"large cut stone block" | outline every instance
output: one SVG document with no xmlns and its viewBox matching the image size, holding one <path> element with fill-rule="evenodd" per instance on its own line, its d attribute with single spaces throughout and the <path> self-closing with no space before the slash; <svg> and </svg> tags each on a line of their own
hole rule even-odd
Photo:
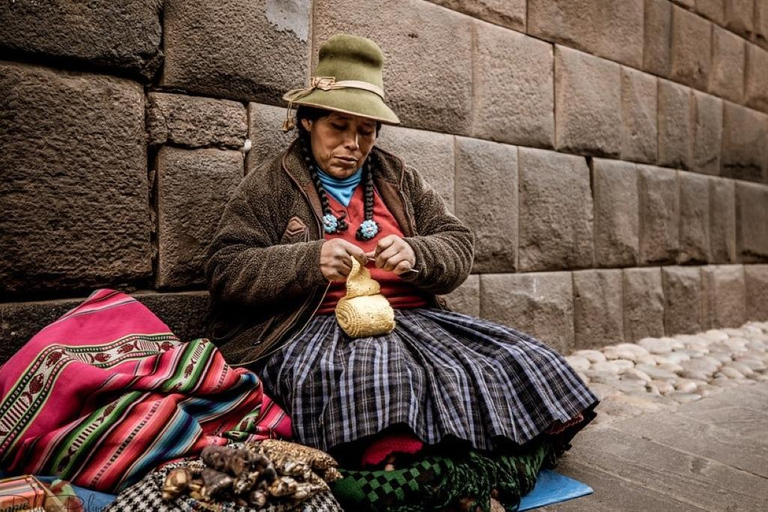
<svg viewBox="0 0 768 512">
<path fill-rule="evenodd" d="M 485 21 L 516 30 L 525 31 L 526 23 L 526 0 L 475 0 L 468 2 L 465 0 L 427 0 L 431 2 Z"/>
<path fill-rule="evenodd" d="M 248 137 L 251 141 L 252 146 L 246 157 L 246 172 L 248 173 L 262 165 L 270 162 L 288 148 L 290 144 L 297 136 L 297 129 L 287 133 L 282 131 L 283 124 L 286 118 L 286 108 L 256 103 L 248 103 Z"/>
<path fill-rule="evenodd" d="M 646 264 L 675 262 L 679 247 L 679 221 L 680 213 L 677 172 L 668 169 L 646 166 L 639 166 L 640 174 L 639 180 L 640 230 L 640 262 Z"/>
<path fill-rule="evenodd" d="M 203 271 L 207 247 L 214 235 L 228 198 L 243 178 L 243 157 L 241 152 L 215 149 L 185 150 L 167 146 L 160 149 L 157 158 L 158 252 L 158 262 L 156 285 L 163 288 L 181 287 L 204 283 Z"/>
<path fill-rule="evenodd" d="M 405 164 L 416 169 L 444 200 L 453 212 L 455 205 L 455 191 L 454 137 L 450 135 L 398 127 L 387 126 L 382 129 L 377 144 L 381 148 L 391 152 L 404 160 Z"/>
<path fill-rule="evenodd" d="M 584 158 L 542 150 L 519 148 L 520 229 L 519 252 L 519 269 L 524 271 L 590 267 L 593 263 L 593 209 L 588 168 Z"/>
<path fill-rule="evenodd" d="M 750 37 L 754 29 L 755 0 L 728 0 L 723 3 L 725 3 L 724 16 L 725 26 L 730 30 L 747 38 Z"/>
<path fill-rule="evenodd" d="M 768 181 L 768 173 L 766 169 L 766 143 L 768 139 L 768 115 L 741 106 L 726 102 L 724 106 L 723 140 L 722 149 L 722 175 L 734 178 L 762 182 Z"/>
<path fill-rule="evenodd" d="M 635 268 L 623 270 L 624 316 L 624 338 L 626 342 L 633 342 L 646 337 L 660 337 L 664 335 L 664 298 L 660 268 Z"/>
<path fill-rule="evenodd" d="M 570 272 L 519 274 L 481 274 L 481 316 L 492 321 L 504 324 L 534 337 L 562 353 L 566 353 L 573 349 L 574 338 L 572 277 Z"/>
<path fill-rule="evenodd" d="M 599 2 L 588 0 L 528 0 L 528 33 L 543 39 L 559 43 L 597 55 L 607 59 L 635 67 L 641 67 L 643 58 L 643 0 L 606 0 Z"/>
<path fill-rule="evenodd" d="M 518 151 L 517 147 L 468 138 L 456 137 L 456 192 L 457 202 L 456 213 L 472 230 L 476 236 L 474 272 L 497 272 L 514 271 L 517 267 L 516 262 L 518 239 Z"/>
<path fill-rule="evenodd" d="M 737 243 L 738 253 L 742 261 L 750 262 L 768 260 L 768 186 L 740 182 L 736 182 L 736 211 Z"/>
<path fill-rule="evenodd" d="M 667 0 L 645 0 L 644 16 L 645 20 L 644 30 L 643 70 L 663 77 L 668 77 L 670 72 L 672 39 L 672 4 Z"/>
<path fill-rule="evenodd" d="M 3 2 L 0 6 L 0 52 L 8 57 L 12 55 L 18 60 L 25 60 L 30 56 L 47 61 L 56 60 L 58 64 L 73 64 L 91 69 L 101 67 L 128 73 L 149 82 L 162 65 L 163 57 L 161 46 L 162 27 L 161 22 L 162 0 L 137 0 L 129 2 L 94 1 L 90 2 L 16 1 Z"/>
<path fill-rule="evenodd" d="M 190 291 L 170 293 L 140 292 L 132 295 L 146 306 L 165 323 L 178 338 L 183 341 L 188 341 L 206 336 L 207 328 L 206 320 L 209 308 L 209 293 L 202 291 Z"/>
<path fill-rule="evenodd" d="M 672 20 L 672 37 L 670 78 L 701 90 L 706 90 L 711 64 L 711 50 L 712 44 L 711 23 L 697 15 L 679 7 L 673 5 Z"/>
<path fill-rule="evenodd" d="M 768 3 L 764 0 L 756 0 L 755 5 L 755 42 L 764 48 L 768 48 Z"/>
<path fill-rule="evenodd" d="M 162 93 L 150 93 L 147 114 L 147 123 L 150 145 L 160 145 L 168 143 L 194 148 L 215 146 L 223 148 L 239 149 L 243 146 L 247 133 L 247 118 L 245 106 L 238 102 L 183 95 Z"/>
<path fill-rule="evenodd" d="M 475 24 L 476 40 L 474 54 L 472 135 L 476 137 L 521 145 L 552 148 L 554 139 L 553 88 L 553 46 L 522 34 L 481 22 Z"/>
<path fill-rule="evenodd" d="M 353 33 L 371 38 L 380 45 L 385 55 L 384 68 L 384 80 L 387 102 L 406 126 L 465 135 L 469 133 L 472 103 L 472 53 L 471 18 L 421 0 L 393 0 L 386 2 L 375 0 L 315 0 L 314 8 L 313 37 L 315 52 L 323 41 L 340 32 Z"/>
<path fill-rule="evenodd" d="M 746 62 L 745 99 L 746 105 L 764 112 L 768 112 L 768 51 L 751 44 L 747 44 Z M 768 10 L 768 1 L 766 4 L 766 10 Z"/>
<path fill-rule="evenodd" d="M 658 131 L 659 135 L 658 148 L 658 161 L 660 165 L 687 169 L 690 168 L 691 158 L 692 121 L 691 117 L 692 101 L 691 90 L 687 87 L 662 79 L 659 82 L 659 96 Z"/>
<path fill-rule="evenodd" d="M 735 187 L 733 180 L 720 178 L 710 178 L 710 261 L 714 263 L 736 263 L 736 210 Z"/>
<path fill-rule="evenodd" d="M 682 172 L 679 175 L 680 197 L 680 228 L 679 237 L 680 251 L 678 257 L 679 263 L 706 263 L 708 259 L 710 243 L 709 177 Z"/>
<path fill-rule="evenodd" d="M 675 267 L 662 267 L 662 277 L 665 301 L 665 331 L 666 335 L 689 333 L 696 333 L 702 331 L 702 319 L 704 302 L 703 297 L 700 267 Z"/>
<path fill-rule="evenodd" d="M 656 164 L 658 136 L 657 126 L 658 112 L 658 86 L 656 77 L 622 66 L 622 146 L 621 159 Z"/>
<path fill-rule="evenodd" d="M 713 52 L 712 63 L 709 79 L 709 91 L 723 98 L 740 103 L 744 95 L 744 82 L 746 42 L 740 37 L 727 30 L 714 26 L 713 31 L 712 48 Z"/>
<path fill-rule="evenodd" d="M 594 228 L 595 232 L 595 262 L 598 266 L 607 267 L 633 266 L 637 264 L 639 245 L 639 220 L 638 171 L 634 164 L 613 160 L 593 159 L 594 210 L 595 214 Z"/>
<path fill-rule="evenodd" d="M 728 265 L 726 266 L 712 266 L 702 267 L 702 281 L 705 304 L 703 316 L 705 329 L 731 327 L 740 327 L 746 320 L 746 292 L 743 265 Z"/>
<path fill-rule="evenodd" d="M 561 46 L 556 46 L 555 52 L 556 108 L 556 146 L 558 150 L 615 157 L 619 155 L 622 143 L 621 118 L 621 78 L 619 65 L 584 53 Z"/>
<path fill-rule="evenodd" d="M 474 274 L 469 276 L 467 280 L 455 290 L 449 294 L 442 297 L 446 300 L 449 308 L 454 311 L 475 317 L 480 317 L 480 275 Z"/>
<path fill-rule="evenodd" d="M 692 126 L 693 134 L 692 165 L 691 170 L 705 174 L 716 175 L 720 174 L 723 113 L 723 101 L 716 97 L 693 90 L 693 115 Z"/>
<path fill-rule="evenodd" d="M 306 85 L 309 68 L 309 32 L 312 3 L 308 0 L 293 0 L 282 2 L 275 0 L 224 0 L 213 2 L 202 0 L 169 0 L 165 3 L 164 24 L 164 47 L 166 58 L 162 82 L 164 86 L 210 96 L 277 104 L 285 91 Z"/>
<path fill-rule="evenodd" d="M 724 23 L 724 0 L 695 0 L 695 9 L 698 13 L 717 24 L 722 26 Z"/>
<path fill-rule="evenodd" d="M 150 220 L 144 116 L 144 90 L 138 83 L 111 77 L 83 73 L 69 74 L 45 68 L 0 62 L 0 177 L 0 296 L 53 289 L 66 290 L 68 294 L 98 286 L 144 280 L 151 274 Z"/>
<path fill-rule="evenodd" d="M 747 316 L 747 321 L 768 321 L 768 265 L 744 265 L 745 276 L 746 294 Z"/>
<path fill-rule="evenodd" d="M 581 349 L 599 347 L 621 343 L 624 339 L 623 316 L 623 295 L 622 274 L 621 270 L 587 270 L 573 272 L 574 316 L 575 334 L 575 349 Z"/>
</svg>

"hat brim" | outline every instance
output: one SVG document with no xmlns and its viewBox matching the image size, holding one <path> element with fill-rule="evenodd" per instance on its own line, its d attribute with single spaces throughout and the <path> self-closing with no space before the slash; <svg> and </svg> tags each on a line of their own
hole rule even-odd
<svg viewBox="0 0 768 512">
<path fill-rule="evenodd" d="M 400 124 L 399 118 L 384 102 L 381 97 L 374 93 L 362 89 L 344 88 L 325 91 L 320 89 L 315 90 L 306 96 L 294 101 L 294 105 L 304 105 L 358 116 L 371 119 L 386 124 L 395 125 Z"/>
</svg>

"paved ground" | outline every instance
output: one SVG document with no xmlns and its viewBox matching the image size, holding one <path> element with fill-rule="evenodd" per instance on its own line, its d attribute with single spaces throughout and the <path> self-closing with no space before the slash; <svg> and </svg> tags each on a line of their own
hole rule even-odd
<svg viewBox="0 0 768 512">
<path fill-rule="evenodd" d="M 591 486 L 596 491 L 593 495 L 542 509 L 550 512 L 581 511 L 768 511 L 768 382 L 747 382 L 694 402 L 681 405 L 674 410 L 662 410 L 616 421 L 599 423 L 586 429 L 575 438 L 573 448 L 562 460 L 558 470 Z"/>
</svg>

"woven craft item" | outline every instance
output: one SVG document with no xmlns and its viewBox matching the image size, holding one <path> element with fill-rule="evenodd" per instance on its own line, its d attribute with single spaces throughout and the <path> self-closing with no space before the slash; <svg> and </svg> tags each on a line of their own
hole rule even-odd
<svg viewBox="0 0 768 512">
<path fill-rule="evenodd" d="M 341 328 L 352 338 L 357 338 L 387 334 L 395 328 L 394 311 L 388 301 L 380 292 L 380 286 L 378 282 L 371 278 L 370 271 L 353 258 L 353 267 L 347 279 L 347 294 L 338 301 L 335 311 L 337 320 Z"/>
</svg>

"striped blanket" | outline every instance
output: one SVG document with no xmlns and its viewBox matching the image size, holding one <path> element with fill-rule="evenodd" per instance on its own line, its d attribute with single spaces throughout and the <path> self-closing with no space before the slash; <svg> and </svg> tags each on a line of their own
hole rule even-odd
<svg viewBox="0 0 768 512">
<path fill-rule="evenodd" d="M 290 435 L 290 421 L 284 412 L 263 393 L 261 381 L 248 370 L 229 367 L 215 346 L 201 338 L 184 344 L 170 332 L 168 327 L 139 302 L 129 296 L 110 290 L 98 290 L 83 303 L 38 333 L 0 369 L 0 468 L 13 473 L 52 474 L 97 491 L 116 493 L 134 483 L 163 462 L 199 454 L 206 445 Z"/>
</svg>

